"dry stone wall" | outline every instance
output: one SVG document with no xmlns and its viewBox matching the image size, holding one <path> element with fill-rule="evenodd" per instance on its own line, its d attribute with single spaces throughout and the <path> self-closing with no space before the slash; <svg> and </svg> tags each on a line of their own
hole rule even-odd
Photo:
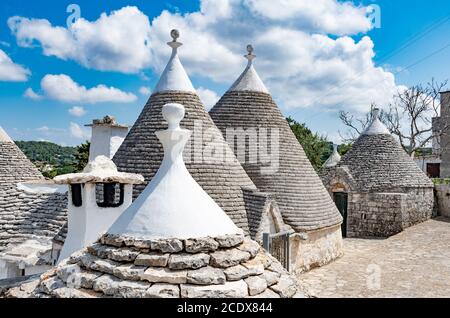
<svg viewBox="0 0 450 318">
<path fill-rule="evenodd" d="M 349 194 L 347 225 L 347 237 L 388 237 L 402 232 L 405 228 L 430 219 L 432 215 L 433 205 L 433 190 L 430 188 L 412 188 L 408 189 L 396 189 L 391 193 L 353 193 Z"/>
<path fill-rule="evenodd" d="M 99 242 L 73 255 L 53 270 L 42 275 L 36 288 L 29 293 L 28 297 L 84 298 L 101 297 L 145 298 L 220 298 L 267 297 L 274 298 L 307 297 L 307 293 L 300 287 L 295 279 L 282 267 L 280 263 L 263 250 L 256 242 L 239 235 L 231 235 L 222 237 L 186 240 L 173 239 L 150 241 L 118 236 L 105 235 Z M 8 291 L 7 297 L 23 296 L 23 287 L 19 286 Z"/>
</svg>

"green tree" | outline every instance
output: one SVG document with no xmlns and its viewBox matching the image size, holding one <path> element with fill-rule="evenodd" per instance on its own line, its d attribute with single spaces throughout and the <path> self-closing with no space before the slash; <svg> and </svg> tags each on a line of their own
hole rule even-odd
<svg viewBox="0 0 450 318">
<path fill-rule="evenodd" d="M 347 143 L 349 144 L 343 144 L 339 145 L 338 150 L 339 154 L 342 156 L 346 154 L 352 147 L 353 144 L 351 143 Z"/>
<path fill-rule="evenodd" d="M 318 171 L 326 160 L 331 154 L 332 150 L 332 145 L 330 148 L 330 142 L 326 138 L 314 133 L 304 124 L 300 124 L 290 117 L 287 120 L 294 134 L 299 142 L 302 146 L 307 156 L 314 168 Z"/>
<path fill-rule="evenodd" d="M 81 172 L 87 164 L 88 163 L 89 155 L 90 143 L 91 142 L 87 141 L 76 147 L 76 152 L 74 156 L 75 158 L 74 167 L 76 171 L 77 172 Z"/>
</svg>

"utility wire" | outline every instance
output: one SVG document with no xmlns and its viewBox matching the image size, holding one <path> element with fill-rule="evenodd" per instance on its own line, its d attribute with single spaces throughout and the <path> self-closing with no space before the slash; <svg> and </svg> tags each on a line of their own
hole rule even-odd
<svg viewBox="0 0 450 318">
<path fill-rule="evenodd" d="M 418 34 L 414 36 L 409 39 L 401 46 L 382 57 L 379 62 L 383 62 L 391 58 L 426 36 L 428 34 L 441 26 L 450 20 L 450 15 L 446 15 L 446 16 L 433 23 Z M 330 89 L 328 92 L 309 103 L 308 107 L 321 101 L 326 97 L 330 96 L 334 91 L 343 87 L 349 83 L 354 81 L 360 78 L 368 69 L 367 67 L 366 69 L 357 74 L 353 77 L 344 81 L 344 82 Z M 441 48 L 422 58 L 410 65 L 393 74 L 396 75 L 421 63 L 433 56 L 448 48 L 450 46 L 450 42 L 449 44 Z M 318 116 L 321 113 L 318 113 L 307 118 L 308 120 Z M 291 116 L 295 116 L 301 109 L 297 110 L 299 111 L 294 112 Z M 378 86 L 383 82 L 379 82 L 376 86 Z"/>
</svg>

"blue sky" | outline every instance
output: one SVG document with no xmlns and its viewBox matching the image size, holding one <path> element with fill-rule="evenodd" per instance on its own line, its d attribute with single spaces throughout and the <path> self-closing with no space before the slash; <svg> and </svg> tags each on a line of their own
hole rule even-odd
<svg viewBox="0 0 450 318">
<path fill-rule="evenodd" d="M 381 28 L 366 29 L 362 20 L 358 25 L 347 22 L 340 7 L 343 3 L 333 4 L 334 0 L 317 0 L 326 4 L 328 18 L 322 21 L 323 15 L 307 5 L 295 16 L 273 16 L 269 3 L 248 6 L 239 0 L 231 0 L 233 5 L 217 4 L 202 7 L 202 23 L 186 15 L 201 10 L 198 1 L 58 1 L 41 1 L 37 2 L 4 0 L 0 4 L 0 48 L 14 64 L 30 73 L 21 81 L 0 77 L 0 124 L 15 140 L 50 140 L 61 144 L 76 145 L 88 136 L 82 125 L 107 114 L 115 115 L 120 123 L 132 125 L 150 94 L 140 93 L 143 87 L 153 89 L 169 52 L 163 41 L 170 40 L 167 31 L 173 25 L 181 29 L 181 41 L 186 44 L 180 51 L 180 56 L 196 88 L 200 88 L 206 103 L 211 103 L 227 89 L 245 65 L 244 55 L 247 42 L 255 43 L 257 69 L 286 116 L 290 115 L 315 130 L 336 140 L 338 131 L 343 129 L 337 117 L 338 111 L 342 109 L 358 113 L 369 107 L 371 99 L 387 103 L 387 92 L 398 86 L 425 83 L 433 77 L 440 81 L 450 77 L 450 2 L 443 0 L 404 0 L 354 1 L 355 8 L 376 3 L 381 9 Z M 81 9 L 81 16 L 88 24 L 84 32 L 96 31 L 101 38 L 106 34 L 89 24 L 95 22 L 103 12 L 108 16 L 115 10 L 121 10 L 127 6 L 137 6 L 137 17 L 144 17 L 135 24 L 146 26 L 145 15 L 150 23 L 149 57 L 145 55 L 145 47 L 130 49 L 134 42 L 127 43 L 128 37 L 118 37 L 117 50 L 125 49 L 128 53 L 122 56 L 112 45 L 95 45 L 90 42 L 66 51 L 64 43 L 50 31 L 66 27 L 67 6 L 75 2 Z M 63 74 L 76 83 L 89 89 L 101 85 L 115 89 L 114 101 L 104 102 L 94 93 L 83 92 L 69 100 L 60 97 L 57 85 L 62 78 L 44 77 Z M 7 20 L 14 16 L 20 17 L 20 28 L 14 33 Z M 37 19 L 48 19 L 49 25 L 44 29 L 37 29 Z M 82 108 L 86 114 L 76 116 L 68 112 L 75 107 Z M 23 95 L 28 88 L 41 97 L 32 99 Z M 119 62 L 101 64 L 102 58 L 111 56 Z M 378 89 L 379 78 L 389 83 Z M 126 69 L 120 69 L 123 61 L 132 63 Z M 222 29 L 214 24 L 224 20 Z M 133 28 L 132 20 L 123 26 Z M 115 28 L 111 26 L 111 36 L 115 36 Z M 31 38 L 33 45 L 23 44 Z M 24 19 L 31 19 L 29 25 L 25 25 Z M 54 49 L 50 54 L 43 47 Z M 325 42 L 326 49 L 318 49 Z M 352 10 L 345 14 L 358 14 Z M 348 42 L 347 37 L 353 39 L 354 43 Z M 240 25 L 236 22 L 249 21 Z M 289 34 L 284 41 L 283 34 Z M 288 13 L 295 9 L 287 8 Z M 289 42 L 296 36 L 294 43 Z M 374 52 L 373 60 L 369 55 Z"/>
</svg>

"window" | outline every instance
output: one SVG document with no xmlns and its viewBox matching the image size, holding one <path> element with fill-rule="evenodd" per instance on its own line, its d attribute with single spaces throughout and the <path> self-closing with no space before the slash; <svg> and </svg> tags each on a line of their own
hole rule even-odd
<svg viewBox="0 0 450 318">
<path fill-rule="evenodd" d="M 72 184 L 70 185 L 71 189 L 72 203 L 75 207 L 81 207 L 82 205 L 82 185 L 80 184 Z"/>
<path fill-rule="evenodd" d="M 122 205 L 124 201 L 124 184 L 112 183 L 103 183 L 101 184 L 97 184 L 96 189 L 97 206 L 101 207 L 118 207 Z"/>
</svg>

